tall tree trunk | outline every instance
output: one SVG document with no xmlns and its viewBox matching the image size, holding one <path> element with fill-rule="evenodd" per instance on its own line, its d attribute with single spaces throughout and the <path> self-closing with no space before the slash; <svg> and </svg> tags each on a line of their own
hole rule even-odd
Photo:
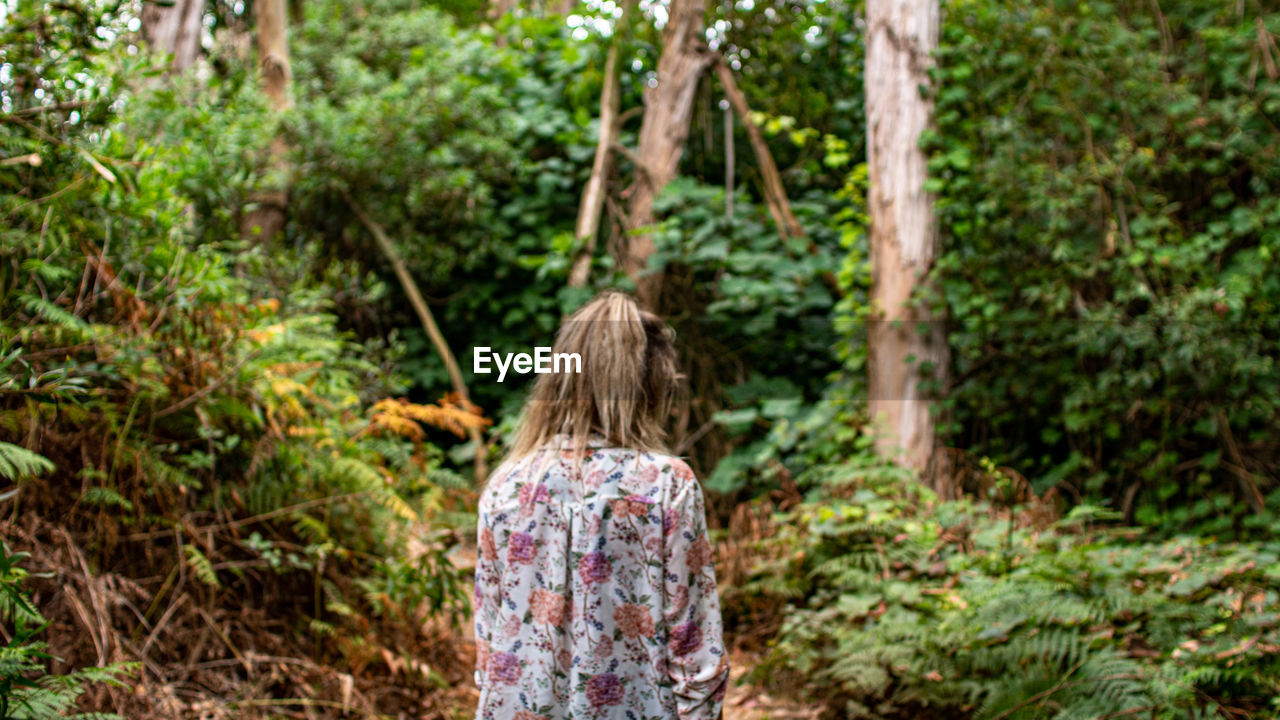
<svg viewBox="0 0 1280 720">
<path fill-rule="evenodd" d="M 172 55 L 171 70 L 181 72 L 192 66 L 200 55 L 205 4 L 205 0 L 174 0 L 171 5 L 163 5 L 153 2 L 143 3 L 140 19 L 144 36 L 154 51 Z"/>
<path fill-rule="evenodd" d="M 927 70 L 938 41 L 940 12 L 938 0 L 868 0 L 865 81 L 868 140 L 870 235 L 873 316 L 868 333 L 870 410 L 879 423 L 877 445 L 882 455 L 893 456 L 931 480 L 936 487 L 947 480 L 940 461 L 930 399 L 920 388 L 922 362 L 932 366 L 934 379 L 947 371 L 948 354 L 942 322 L 925 308 L 907 306 L 918 284 L 925 282 L 938 254 L 939 239 L 932 196 L 925 191 L 926 159 L 917 142 L 931 121 L 932 103 L 918 89 L 928 84 Z M 919 333 L 921 322 L 928 330 Z"/>
<path fill-rule="evenodd" d="M 282 112 L 292 108 L 290 67 L 287 30 L 288 0 L 258 0 L 255 6 L 257 13 L 257 48 L 262 87 L 274 110 Z M 256 193 L 253 199 L 256 207 L 245 215 L 242 221 L 242 235 L 265 241 L 273 237 L 284 228 L 288 196 L 287 176 L 289 169 L 286 157 L 288 149 L 283 138 L 277 135 L 273 140 L 269 151 L 268 166 L 273 177 L 268 186 Z"/>
<path fill-rule="evenodd" d="M 701 77 L 712 59 L 704 43 L 707 0 L 671 0 L 667 25 L 664 29 L 664 45 L 657 66 L 657 86 L 647 90 L 637 152 L 637 178 L 630 190 L 628 221 L 631 231 L 653 224 L 653 203 L 655 195 L 676 176 L 681 155 L 688 135 L 695 94 Z M 620 267 L 636 282 L 639 299 L 655 310 L 661 290 L 661 274 L 655 273 L 643 274 L 654 251 L 653 238 L 647 233 L 629 235 L 621 250 Z"/>
<path fill-rule="evenodd" d="M 291 89 L 291 72 L 288 47 L 288 0 L 258 0 L 255 4 L 257 15 L 258 58 L 264 91 L 277 111 L 292 108 Z"/>
</svg>

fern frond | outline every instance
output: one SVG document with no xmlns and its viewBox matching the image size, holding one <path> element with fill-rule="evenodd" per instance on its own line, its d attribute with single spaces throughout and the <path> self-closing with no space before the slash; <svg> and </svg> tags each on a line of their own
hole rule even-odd
<svg viewBox="0 0 1280 720">
<path fill-rule="evenodd" d="M 0 441 L 0 477 L 13 481 L 37 476 L 55 470 L 54 464 L 45 457 L 17 445 Z"/>
<path fill-rule="evenodd" d="M 208 585 L 216 588 L 221 586 L 211 562 L 198 548 L 191 544 L 183 544 L 183 552 L 189 566 L 198 579 Z"/>
</svg>

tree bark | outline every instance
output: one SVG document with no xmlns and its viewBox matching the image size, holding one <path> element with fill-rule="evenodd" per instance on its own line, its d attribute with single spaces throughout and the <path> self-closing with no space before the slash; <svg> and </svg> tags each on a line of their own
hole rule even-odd
<svg viewBox="0 0 1280 720">
<path fill-rule="evenodd" d="M 255 6 L 257 13 L 257 40 L 258 60 L 263 91 L 275 111 L 282 112 L 292 108 L 291 79 L 287 32 L 288 0 L 258 0 Z M 288 198 L 288 186 L 285 180 L 289 170 L 286 157 L 288 149 L 283 138 L 277 135 L 271 143 L 267 165 L 272 178 L 266 187 L 254 195 L 255 208 L 242 219 L 242 235 L 264 241 L 273 237 L 284 228 Z"/>
<path fill-rule="evenodd" d="M 257 12 L 257 31 L 259 68 L 262 75 L 263 89 L 275 110 L 286 110 L 292 107 L 291 88 L 291 72 L 288 47 L 288 0 L 259 0 L 255 5 Z"/>
<path fill-rule="evenodd" d="M 599 135 L 591 174 L 584 189 L 575 229 L 575 237 L 582 245 L 571 267 L 568 283 L 569 287 L 581 287 L 586 286 L 595 249 L 605 202 L 606 186 L 612 163 L 613 148 L 619 134 L 620 81 L 617 73 L 618 43 L 616 39 L 608 47 L 604 73 L 604 81 L 601 97 L 599 121 Z M 624 14 L 620 23 L 626 21 L 626 8 L 624 4 Z"/>
<path fill-rule="evenodd" d="M 144 37 L 154 51 L 172 55 L 171 70 L 179 73 L 192 66 L 200 55 L 205 4 L 204 0 L 176 0 L 170 5 L 162 5 L 152 2 L 143 3 L 140 18 Z"/>
<path fill-rule="evenodd" d="M 805 236 L 805 232 L 792 212 L 779 172 L 760 129 L 751 119 L 750 110 L 745 97 L 737 85 L 731 69 L 721 57 L 716 59 L 715 72 L 733 109 L 742 120 L 760 169 L 766 204 L 783 239 Z"/>
<path fill-rule="evenodd" d="M 638 299 L 656 311 L 661 289 L 661 273 L 645 272 L 654 250 L 653 238 L 646 232 L 634 232 L 653 224 L 653 202 L 657 193 L 675 177 L 688 134 L 696 91 L 701 77 L 711 60 L 704 43 L 707 0 L 671 0 L 668 21 L 664 29 L 664 43 L 657 67 L 657 86 L 646 90 L 645 109 L 639 136 L 637 177 L 630 190 L 628 221 L 631 232 L 621 248 L 620 267 L 636 282 Z"/>
<path fill-rule="evenodd" d="M 925 191 L 926 158 L 917 141 L 931 122 L 932 102 L 918 89 L 927 84 L 932 51 L 937 47 L 940 16 L 938 0 L 868 0 L 865 80 L 868 141 L 870 236 L 873 317 L 868 328 L 869 401 L 871 413 L 878 423 L 877 449 L 920 473 L 941 491 L 947 475 L 940 465 L 931 399 L 921 390 L 922 362 L 932 365 L 932 377 L 941 380 L 948 366 L 948 351 L 942 322 L 925 308 L 908 306 L 918 285 L 926 281 L 940 249 L 933 197 Z"/>
</svg>

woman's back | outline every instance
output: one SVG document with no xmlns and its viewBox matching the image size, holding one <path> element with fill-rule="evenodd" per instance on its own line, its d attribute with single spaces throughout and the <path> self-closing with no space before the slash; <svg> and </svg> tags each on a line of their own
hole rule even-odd
<svg viewBox="0 0 1280 720">
<path fill-rule="evenodd" d="M 652 720 L 718 717 L 728 675 L 702 492 L 691 470 L 682 460 L 667 455 L 610 447 L 597 435 L 577 457 L 566 435 L 546 447 L 497 469 L 481 497 L 476 577 L 477 683 L 482 690 L 478 718 L 529 720 L 582 718 Z"/>
</svg>

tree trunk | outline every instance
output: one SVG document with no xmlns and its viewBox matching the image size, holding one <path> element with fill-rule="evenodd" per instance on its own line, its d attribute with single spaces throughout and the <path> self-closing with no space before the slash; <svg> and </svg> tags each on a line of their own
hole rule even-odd
<svg viewBox="0 0 1280 720">
<path fill-rule="evenodd" d="M 680 158 L 688 135 L 694 100 L 699 81 L 711 59 L 704 42 L 707 0 L 671 0 L 667 25 L 664 29 L 664 44 L 657 66 L 657 86 L 646 90 L 644 112 L 637 149 L 637 178 L 630 190 L 628 221 L 631 231 L 653 225 L 653 197 L 676 176 Z M 646 233 L 629 235 L 621 249 L 620 267 L 636 282 L 640 300 L 656 311 L 661 288 L 661 273 L 644 273 L 654 249 L 652 237 Z"/>
<path fill-rule="evenodd" d="M 949 360 L 942 320 L 932 316 L 926 308 L 907 305 L 934 265 L 939 243 L 932 196 L 925 191 L 926 159 L 917 142 L 931 121 L 932 103 L 918 88 L 928 84 L 927 70 L 938 41 L 940 13 L 938 0 L 868 0 L 865 81 L 868 140 L 870 235 L 873 316 L 868 329 L 870 411 L 878 424 L 877 447 L 882 455 L 895 457 L 940 487 L 946 480 L 936 447 L 935 419 L 930 412 L 931 400 L 919 387 L 924 362 L 933 368 L 928 377 L 943 379 Z"/>
<path fill-rule="evenodd" d="M 601 97 L 599 120 L 599 135 L 591 175 L 584 189 L 575 229 L 575 237 L 582 245 L 571 267 L 568 283 L 570 287 L 584 287 L 589 277 L 591 261 L 595 250 L 606 197 L 608 175 L 611 171 L 613 151 L 620 132 L 619 112 L 620 106 L 620 82 L 617 66 L 620 43 L 615 29 L 615 36 L 608 47 L 604 71 L 604 79 Z M 618 24 L 619 31 L 627 20 L 629 3 L 623 4 L 623 14 Z"/>
<path fill-rule="evenodd" d="M 257 13 L 257 38 L 258 60 L 263 90 L 275 111 L 282 112 L 292 107 L 291 80 L 287 32 L 288 0 L 258 0 L 255 6 Z M 269 152 L 268 165 L 272 183 L 254 195 L 255 208 L 246 214 L 242 221 L 242 235 L 264 241 L 269 240 L 284 228 L 288 196 L 288 186 L 285 180 L 289 170 L 286 157 L 288 149 L 282 137 L 277 136 L 273 139 Z"/>
<path fill-rule="evenodd" d="M 172 55 L 171 70 L 180 73 L 193 65 L 200 55 L 205 4 L 204 0 L 176 0 L 170 5 L 162 5 L 152 2 L 143 3 L 140 19 L 144 37 L 154 51 Z"/>
<path fill-rule="evenodd" d="M 259 67 L 262 74 L 263 89 L 275 110 L 285 110 L 292 107 L 290 88 L 291 82 L 291 73 L 288 48 L 288 0 L 260 0 L 254 5 L 257 12 L 257 30 Z"/>
</svg>

